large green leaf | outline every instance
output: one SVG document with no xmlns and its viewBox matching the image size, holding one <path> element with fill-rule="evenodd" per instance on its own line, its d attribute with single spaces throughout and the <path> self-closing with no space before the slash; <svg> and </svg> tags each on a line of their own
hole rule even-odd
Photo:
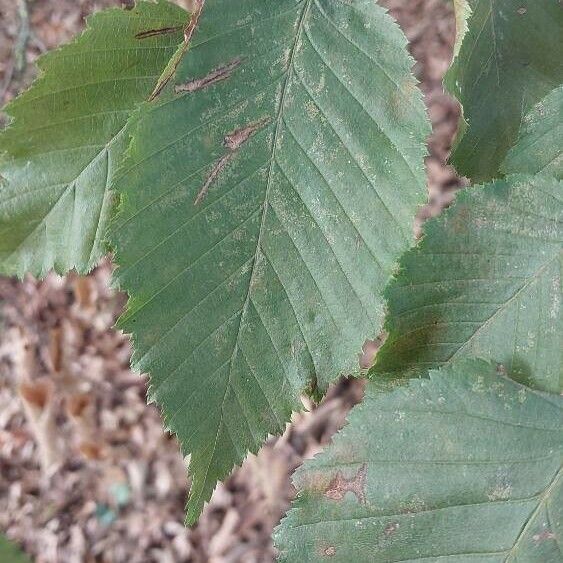
<svg viewBox="0 0 563 563">
<path fill-rule="evenodd" d="M 118 265 L 117 281 L 132 297 L 120 325 L 134 336 L 134 366 L 151 374 L 150 395 L 162 405 L 166 423 L 178 435 L 184 451 L 191 454 L 192 487 L 188 504 L 188 522 L 193 522 L 216 485 L 250 450 L 255 451 L 268 433 L 281 433 L 293 410 L 299 409 L 302 390 L 324 392 L 329 382 L 355 368 L 364 338 L 379 332 L 384 311 L 380 291 L 389 278 L 396 256 L 410 245 L 413 213 L 425 197 L 424 140 L 429 130 L 419 90 L 410 71 L 413 62 L 406 53 L 404 36 L 389 16 L 371 0 L 244 0 L 208 0 L 200 14 L 190 50 L 179 66 L 175 82 L 162 91 L 160 104 L 145 106 L 139 117 L 122 178 L 117 183 L 124 203 L 112 233 Z"/>
<path fill-rule="evenodd" d="M 0 153 L 6 152 L 0 160 L 0 270 L 6 274 L 46 274 L 52 267 L 61 274 L 73 268 L 84 273 L 98 262 L 104 251 L 102 243 L 112 206 L 109 184 L 129 140 L 123 129 L 132 109 L 149 96 L 163 70 L 183 39 L 183 28 L 188 19 L 187 12 L 168 2 L 142 2 L 132 10 L 109 9 L 90 18 L 87 30 L 74 42 L 41 58 L 38 64 L 42 74 L 33 87 L 7 106 L 6 111 L 13 119 L 13 124 L 0 135 Z"/>
<path fill-rule="evenodd" d="M 431 373 L 429 379 L 416 380 L 390 393 L 382 392 L 373 381 L 367 386 L 365 401 L 351 412 L 347 425 L 324 452 L 298 470 L 294 479 L 300 495 L 277 531 L 277 544 L 281 552 L 280 561 L 305 563 L 311 561 L 374 562 L 553 563 L 561 561 L 563 529 L 563 398 L 530 390 L 499 374 L 494 365 L 478 360 L 466 360 Z"/>
<path fill-rule="evenodd" d="M 427 223 L 423 240 L 401 259 L 399 273 L 386 290 L 389 311 L 385 326 L 389 334 L 369 374 L 418 375 L 429 369 L 468 355 L 499 359 L 521 380 L 545 390 L 563 391 L 561 288 L 563 226 L 563 182 L 547 177 L 512 176 L 485 186 L 469 188 L 460 194 L 455 205 L 438 218 Z"/>
<path fill-rule="evenodd" d="M 502 171 L 506 173 L 526 173 L 530 174 L 542 172 L 554 176 L 559 179 L 563 179 L 563 84 L 550 93 L 539 103 L 535 106 L 523 120 L 517 143 L 509 152 L 502 166 Z"/>
<path fill-rule="evenodd" d="M 451 160 L 459 173 L 480 182 L 498 176 L 500 166 L 507 152 L 516 140 L 522 117 L 551 90 L 563 82 L 563 65 L 560 58 L 563 47 L 563 12 L 559 0 L 460 0 L 458 8 L 459 21 L 469 27 L 465 33 L 461 30 L 462 41 L 458 54 L 446 76 L 445 86 L 461 103 L 467 127 L 462 122 Z M 468 5 L 472 12 L 466 23 Z"/>
</svg>

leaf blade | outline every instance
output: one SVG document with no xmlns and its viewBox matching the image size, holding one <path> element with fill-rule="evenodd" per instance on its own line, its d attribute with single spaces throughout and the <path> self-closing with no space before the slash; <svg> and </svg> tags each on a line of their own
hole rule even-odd
<svg viewBox="0 0 563 563">
<path fill-rule="evenodd" d="M 377 294 L 389 275 L 395 258 L 410 243 L 413 214 L 425 191 L 422 161 L 428 126 L 401 32 L 380 7 L 358 0 L 347 4 L 334 0 L 286 0 L 271 5 L 252 0 L 243 5 L 226 1 L 206 2 L 188 54 L 179 65 L 176 83 L 163 92 L 161 103 L 139 118 L 122 179 L 117 184 L 124 202 L 112 232 L 118 265 L 117 281 L 132 297 L 120 326 L 134 335 L 136 368 L 151 373 L 151 396 L 163 406 L 165 421 L 178 434 L 185 453 L 191 453 L 192 490 L 188 506 L 188 522 L 194 522 L 216 483 L 250 451 L 255 451 L 268 433 L 281 433 L 292 412 L 300 408 L 299 393 L 308 385 L 323 391 L 331 380 L 353 368 L 364 337 L 379 330 L 383 305 Z M 396 175 L 409 180 L 400 197 L 395 197 Z M 375 232 L 367 204 L 373 205 L 381 224 Z M 354 312 L 354 327 L 346 318 Z M 386 229 L 394 235 L 379 238 Z"/>
<path fill-rule="evenodd" d="M 557 54 L 563 47 L 560 31 L 563 21 L 563 16 L 557 3 L 550 0 L 526 1 L 516 4 L 510 0 L 469 0 L 461 4 L 458 12 L 460 21 L 464 22 L 470 8 L 471 14 L 466 21 L 468 27 L 458 53 L 445 77 L 444 84 L 447 90 L 460 101 L 463 109 L 463 116 L 450 160 L 459 173 L 477 182 L 483 182 L 499 176 L 499 169 L 508 151 L 516 141 L 522 117 L 551 90 L 563 82 L 563 68 Z"/>
<path fill-rule="evenodd" d="M 546 506 L 557 507 L 563 493 L 561 462 L 563 414 L 561 397 L 534 391 L 500 375 L 494 365 L 480 360 L 467 359 L 430 373 L 430 380 L 411 380 L 407 386 L 384 392 L 374 381 L 368 384 L 364 402 L 352 410 L 348 423 L 327 449 L 296 472 L 295 482 L 300 494 L 276 533 L 276 542 L 281 551 L 280 561 L 320 561 L 329 556 L 335 561 L 417 561 L 458 560 L 483 562 L 556 560 L 560 549 L 556 538 L 561 532 L 561 521 L 554 512 L 549 525 L 546 519 Z M 357 490 L 364 491 L 358 499 Z"/>
<path fill-rule="evenodd" d="M 401 259 L 399 273 L 386 290 L 389 314 L 386 322 L 387 340 L 380 350 L 369 375 L 375 377 L 381 374 L 418 374 L 468 355 L 496 358 L 503 362 L 514 376 L 541 389 L 556 392 L 562 390 L 560 345 L 561 327 L 560 299 L 561 291 L 561 218 L 563 211 L 560 181 L 547 177 L 512 176 L 483 186 L 473 187 L 461 193 L 456 204 L 440 217 L 428 223 L 424 239 Z"/>
<path fill-rule="evenodd" d="M 182 29 L 188 14 L 176 5 L 161 0 L 157 3 L 141 2 L 132 10 L 109 9 L 89 18 L 87 30 L 73 42 L 39 59 L 40 77 L 29 90 L 10 103 L 5 109 L 14 122 L 0 134 L 0 176 L 3 180 L 0 188 L 0 267 L 5 274 L 23 276 L 27 271 L 43 277 L 51 268 L 62 274 L 74 268 L 85 273 L 98 262 L 104 253 L 103 240 L 113 205 L 109 184 L 128 142 L 125 126 L 129 115 L 136 105 L 148 96 L 161 72 L 183 38 Z"/>
<path fill-rule="evenodd" d="M 535 174 L 540 173 L 553 176 L 559 180 L 563 179 L 563 165 L 562 161 L 563 141 L 563 125 L 560 120 L 563 113 L 563 84 L 550 93 L 530 111 L 523 121 L 516 144 L 509 151 L 501 169 L 504 174 L 516 173 Z"/>
</svg>

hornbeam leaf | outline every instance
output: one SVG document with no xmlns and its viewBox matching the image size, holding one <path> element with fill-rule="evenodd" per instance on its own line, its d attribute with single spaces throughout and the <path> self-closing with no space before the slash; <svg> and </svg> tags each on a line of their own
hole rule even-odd
<svg viewBox="0 0 563 563">
<path fill-rule="evenodd" d="M 563 179 L 563 84 L 549 94 L 524 118 L 516 145 L 510 149 L 501 169 L 505 173 L 522 173 L 533 174 L 542 172 L 554 176 L 559 179 Z"/>
<path fill-rule="evenodd" d="M 444 82 L 447 89 L 462 103 L 463 117 L 451 161 L 459 173 L 479 182 L 498 177 L 500 165 L 517 138 L 521 120 L 528 111 L 554 88 L 563 82 L 563 67 L 560 54 L 563 50 L 563 12 L 559 0 L 459 0 L 457 7 L 458 22 L 467 25 L 467 31 L 459 30 L 458 37 L 462 38 L 461 45 Z M 466 20 L 469 7 L 472 14 Z"/>
<path fill-rule="evenodd" d="M 112 207 L 112 197 L 108 188 L 121 156 L 128 144 L 128 136 L 124 131 L 128 117 L 137 104 L 148 97 L 168 62 L 183 40 L 183 28 L 189 18 L 185 11 L 174 4 L 161 2 L 141 2 L 133 10 L 109 9 L 89 18 L 87 30 L 72 43 L 39 59 L 40 77 L 30 89 L 6 107 L 5 111 L 13 118 L 13 124 L 0 134 L 0 272 L 22 276 L 27 272 L 44 276 L 51 268 L 62 274 L 73 268 L 84 273 L 95 265 L 104 253 L 103 240 Z"/>
<path fill-rule="evenodd" d="M 561 560 L 563 529 L 563 397 L 534 391 L 498 374 L 495 366 L 481 360 L 466 360 L 430 373 L 430 379 L 415 380 L 391 392 L 383 393 L 374 381 L 367 385 L 365 401 L 351 411 L 349 422 L 324 452 L 296 471 L 295 483 L 300 495 L 276 532 L 281 562 L 311 562 L 315 561 L 391 563 L 395 562 L 554 563 Z"/>
<path fill-rule="evenodd" d="M 461 356 L 475 356 L 498 359 L 521 381 L 547 391 L 563 391 L 561 345 L 562 341 L 561 286 L 563 227 L 563 182 L 550 177 L 511 176 L 487 185 L 470 188 L 460 194 L 455 205 L 438 218 L 427 223 L 423 240 L 400 260 L 400 272 L 384 292 L 388 300 L 387 337 L 369 374 L 422 375 L 427 369 L 449 363 Z"/>
<path fill-rule="evenodd" d="M 124 201 L 112 232 L 118 266 L 117 281 L 130 294 L 129 308 L 119 324 L 134 337 L 134 366 L 151 374 L 150 396 L 161 404 L 167 425 L 178 435 L 184 452 L 191 454 L 192 485 L 186 520 L 193 523 L 216 485 L 249 451 L 256 451 L 268 433 L 281 433 L 294 410 L 301 408 L 300 395 L 304 389 L 322 394 L 329 382 L 355 368 L 364 338 L 379 332 L 384 311 L 380 291 L 389 278 L 395 259 L 411 242 L 413 213 L 425 197 L 424 141 L 429 129 L 420 93 L 410 70 L 413 62 L 406 52 L 406 39 L 386 12 L 371 0 L 245 0 L 208 0 L 196 15 L 198 21 L 189 51 L 179 65 L 175 80 L 162 90 L 159 104 L 147 104 L 139 114 L 123 176 L 116 183 Z"/>
</svg>

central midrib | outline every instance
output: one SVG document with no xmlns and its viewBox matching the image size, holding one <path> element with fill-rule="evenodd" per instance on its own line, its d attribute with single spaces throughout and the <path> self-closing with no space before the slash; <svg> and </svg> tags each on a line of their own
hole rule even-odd
<svg viewBox="0 0 563 563">
<path fill-rule="evenodd" d="M 313 0 L 304 0 L 304 6 L 299 20 L 294 42 L 288 62 L 288 70 L 283 86 L 279 109 L 274 129 L 274 137 L 272 143 L 272 156 L 269 167 L 260 225 L 248 288 L 243 307 L 243 311 L 239 321 L 239 325 L 229 368 L 229 378 L 225 392 L 225 398 L 230 384 L 232 371 L 232 363 L 236 355 L 242 325 L 244 321 L 250 299 L 250 295 L 256 273 L 256 267 L 261 246 L 268 209 L 268 201 L 272 179 L 272 174 L 275 161 L 275 153 L 279 137 L 280 126 L 282 122 L 282 118 L 285 107 L 288 89 L 293 72 L 293 62 L 295 57 L 297 45 L 301 36 L 304 23 Z"/>
<path fill-rule="evenodd" d="M 263 209 L 254 258 L 247 291 L 243 307 L 242 313 L 240 317 L 235 342 L 229 363 L 229 374 L 220 408 L 221 413 L 213 446 L 209 460 L 203 479 L 202 483 L 206 483 L 208 473 L 216 450 L 218 438 L 224 421 L 224 407 L 227 394 L 231 384 L 233 369 L 233 362 L 237 354 L 241 332 L 241 328 L 243 325 L 248 308 L 251 290 L 256 272 L 256 266 L 261 245 L 268 208 L 268 200 L 272 178 L 272 173 L 275 160 L 274 156 L 272 156 L 268 173 L 266 188 L 264 196 Z M 274 155 L 279 137 L 280 125 L 282 121 L 282 117 L 286 102 L 287 94 L 293 71 L 293 63 L 305 20 L 313 0 L 304 0 L 304 6 L 299 20 L 291 53 L 288 63 L 288 70 L 283 87 L 278 114 L 276 119 L 272 144 L 272 155 Z M 202 488 L 198 493 L 198 502 L 202 494 Z"/>
</svg>

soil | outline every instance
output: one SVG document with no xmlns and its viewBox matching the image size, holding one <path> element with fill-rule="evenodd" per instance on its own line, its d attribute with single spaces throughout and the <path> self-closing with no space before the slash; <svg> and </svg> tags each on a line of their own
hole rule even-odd
<svg viewBox="0 0 563 563">
<path fill-rule="evenodd" d="M 185 466 L 175 438 L 164 431 L 157 408 L 146 404 L 146 379 L 129 371 L 130 346 L 127 337 L 112 328 L 126 298 L 109 288 L 110 264 L 105 262 L 87 277 L 49 275 L 44 281 L 0 278 L 0 530 L 22 546 L 38 563 L 106 562 L 110 563 L 183 562 L 270 562 L 276 557 L 270 535 L 294 496 L 289 476 L 301 462 L 317 453 L 344 422 L 347 411 L 362 398 L 363 382 L 345 380 L 334 386 L 319 407 L 305 402 L 306 412 L 296 415 L 283 436 L 270 441 L 217 489 L 193 530 L 183 526 L 184 503 L 188 484 Z M 384 0 L 407 34 L 433 126 L 427 161 L 429 202 L 420 212 L 415 227 L 447 205 L 462 182 L 445 163 L 457 125 L 459 108 L 442 90 L 441 80 L 451 58 L 455 29 L 451 2 L 444 0 Z M 42 53 L 61 44 L 83 27 L 84 17 L 95 10 L 121 3 L 113 0 L 0 0 L 0 103 L 6 102 L 29 84 L 35 75 L 34 60 Z M 378 345 L 368 343 L 362 362 L 367 363 Z"/>
</svg>

